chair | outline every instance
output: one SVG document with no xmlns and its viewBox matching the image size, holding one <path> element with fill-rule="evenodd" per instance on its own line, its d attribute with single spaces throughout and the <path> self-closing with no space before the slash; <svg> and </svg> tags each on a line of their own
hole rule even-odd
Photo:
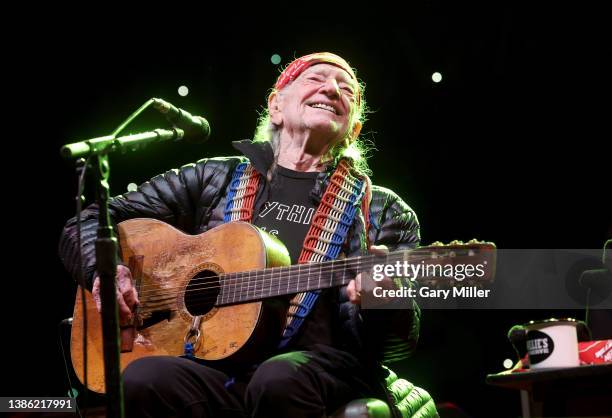
<svg viewBox="0 0 612 418">
<path fill-rule="evenodd" d="M 350 402 L 335 412 L 330 418 L 391 418 L 392 414 L 388 404 L 378 399 L 370 398 L 366 398 L 362 399 L 357 399 Z"/>
<path fill-rule="evenodd" d="M 404 379 L 399 379 L 397 375 L 390 369 L 383 366 L 385 370 L 388 374 L 385 380 L 390 399 L 394 403 L 393 411 L 389 406 L 389 404 L 378 399 L 369 398 L 353 400 L 333 414 L 330 418 L 390 418 L 394 417 L 409 418 L 435 418 L 439 416 L 437 412 L 435 404 L 428 392 L 421 388 L 416 386 Z"/>
</svg>

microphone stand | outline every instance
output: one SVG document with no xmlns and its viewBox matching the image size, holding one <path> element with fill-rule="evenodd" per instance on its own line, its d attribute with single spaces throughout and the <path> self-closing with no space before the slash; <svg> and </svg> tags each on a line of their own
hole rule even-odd
<svg viewBox="0 0 612 418">
<path fill-rule="evenodd" d="M 110 169 L 108 153 L 118 150 L 122 151 L 155 142 L 181 139 L 184 135 L 184 131 L 175 127 L 171 130 L 159 129 L 149 132 L 120 137 L 116 137 L 117 133 L 154 102 L 150 100 L 133 114 L 111 135 L 87 140 L 63 146 L 61 150 L 61 155 L 66 158 L 91 157 L 91 165 L 96 177 L 96 199 L 99 206 L 99 222 L 95 244 L 97 269 L 100 279 L 100 292 L 101 296 L 105 383 L 106 391 L 107 417 L 118 418 L 124 418 L 124 411 L 123 392 L 120 365 L 120 356 L 119 327 L 115 280 L 118 254 L 118 242 L 111 223 L 108 204 L 110 197 L 109 179 Z"/>
<path fill-rule="evenodd" d="M 102 307 L 102 318 L 105 380 L 107 401 L 107 416 L 120 418 L 124 417 L 124 411 L 123 394 L 120 367 L 119 334 L 119 327 L 115 280 L 117 261 L 117 239 L 113 230 L 108 209 L 108 203 L 110 196 L 109 184 L 108 180 L 110 171 L 107 155 L 95 155 L 93 159 L 94 170 L 96 177 L 97 200 L 99 205 L 99 223 L 97 231 L 97 238 L 95 243 L 97 268 L 100 278 L 100 288 Z"/>
</svg>

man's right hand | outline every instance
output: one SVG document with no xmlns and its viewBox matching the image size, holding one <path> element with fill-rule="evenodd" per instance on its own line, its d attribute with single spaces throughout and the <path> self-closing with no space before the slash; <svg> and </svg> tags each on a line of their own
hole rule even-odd
<svg viewBox="0 0 612 418">
<path fill-rule="evenodd" d="M 131 272 L 128 267 L 121 265 L 117 265 L 116 276 L 116 286 L 117 300 L 119 315 L 120 326 L 130 325 L 132 320 L 132 312 L 139 303 L 138 295 L 136 289 L 133 287 L 132 276 Z M 100 277 L 96 276 L 93 283 L 92 294 L 99 312 L 101 311 L 100 288 Z"/>
</svg>

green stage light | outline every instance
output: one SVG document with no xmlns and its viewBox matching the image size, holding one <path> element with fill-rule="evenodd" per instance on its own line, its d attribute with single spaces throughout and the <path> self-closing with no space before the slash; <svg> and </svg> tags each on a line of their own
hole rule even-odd
<svg viewBox="0 0 612 418">
<path fill-rule="evenodd" d="M 281 59 L 280 55 L 276 54 L 275 54 L 271 56 L 271 60 L 272 64 L 276 65 L 280 64 L 281 60 Z"/>
<path fill-rule="evenodd" d="M 184 97 L 188 95 L 189 93 L 189 88 L 183 85 L 178 88 L 178 93 L 179 95 Z"/>
</svg>

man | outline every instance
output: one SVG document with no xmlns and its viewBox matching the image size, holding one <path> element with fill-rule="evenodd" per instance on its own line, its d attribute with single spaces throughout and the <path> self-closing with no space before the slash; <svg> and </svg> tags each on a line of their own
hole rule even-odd
<svg viewBox="0 0 612 418">
<path fill-rule="evenodd" d="M 317 53 L 298 58 L 283 71 L 269 96 L 267 110 L 260 119 L 254 141 L 241 141 L 233 144 L 245 157 L 209 158 L 153 178 L 135 191 L 113 199 L 109 206 L 115 222 L 137 217 L 148 217 L 162 220 L 188 233 L 198 234 L 226 222 L 237 220 L 248 221 L 280 238 L 287 246 L 293 263 L 334 259 L 340 252 L 347 257 L 374 252 L 416 247 L 420 241 L 417 216 L 398 196 L 389 190 L 370 185 L 359 136 L 364 118 L 363 86 L 359 83 L 354 71 L 344 59 L 331 53 Z M 324 417 L 343 404 L 357 397 L 384 396 L 380 363 L 403 359 L 412 351 L 418 338 L 419 312 L 417 307 L 411 310 L 361 310 L 361 274 L 344 287 L 297 295 L 294 299 L 277 355 L 234 376 L 185 358 L 151 357 L 132 362 L 124 372 L 126 407 L 129 416 L 183 416 Z M 99 306 L 99 278 L 95 276 L 94 243 L 97 211 L 95 205 L 83 212 L 82 247 L 86 276 L 93 281 L 93 294 Z M 126 324 L 139 300 L 128 267 L 118 266 L 117 275 L 120 320 Z M 60 243 L 60 254 L 67 268 L 76 276 L 76 228 L 74 219 L 68 222 Z M 251 190 L 238 184 L 252 184 Z"/>
</svg>

